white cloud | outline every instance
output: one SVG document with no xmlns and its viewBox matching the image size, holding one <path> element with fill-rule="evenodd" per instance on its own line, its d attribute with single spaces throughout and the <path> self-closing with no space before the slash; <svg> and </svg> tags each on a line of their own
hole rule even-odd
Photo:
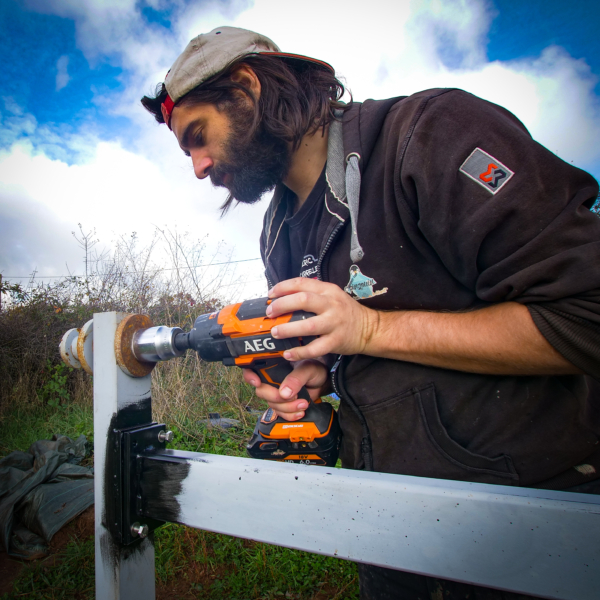
<svg viewBox="0 0 600 600">
<path fill-rule="evenodd" d="M 25 114 L 21 111 L 17 112 L 7 111 L 8 114 L 2 114 L 2 127 L 0 127 L 0 145 L 5 147 L 24 136 L 28 136 L 34 134 L 37 128 L 37 120 L 30 114 Z"/>
<path fill-rule="evenodd" d="M 125 149 L 118 144 L 97 141 L 94 154 L 85 162 L 70 165 L 34 151 L 30 143 L 23 141 L 0 155 L 0 226 L 3 230 L 3 244 L 11 249 L 0 256 L 0 271 L 12 275 L 26 275 L 36 268 L 40 274 L 49 275 L 64 274 L 67 262 L 71 272 L 81 274 L 81 254 L 70 234 L 81 222 L 85 230 L 95 228 L 100 239 L 107 246 L 117 237 L 137 232 L 142 244 L 148 244 L 156 235 L 155 226 L 189 233 L 195 239 L 205 238 L 208 258 L 224 240 L 236 260 L 258 257 L 257 231 L 260 227 L 261 214 L 250 207 L 241 207 L 236 219 L 217 220 L 218 206 L 224 199 L 222 193 L 213 189 L 208 181 L 198 182 L 184 155 L 163 153 L 164 161 L 156 163 Z M 260 279 L 263 271 L 259 261 L 245 265 L 242 272 L 249 281 Z M 253 284 L 254 294 L 264 293 L 264 283 Z M 27 253 L 18 250 L 23 243 L 27 245 Z"/>
<path fill-rule="evenodd" d="M 5 111 L 11 115 L 18 116 L 23 116 L 24 112 L 23 108 L 11 97 L 3 97 L 2 100 L 4 105 Z"/>
<path fill-rule="evenodd" d="M 55 88 L 57 92 L 61 90 L 67 86 L 71 78 L 68 73 L 69 56 L 63 54 L 57 61 L 56 67 L 57 69 L 56 80 L 56 84 Z"/>
<path fill-rule="evenodd" d="M 157 126 L 139 103 L 140 96 L 151 91 L 192 37 L 220 25 L 234 25 L 268 34 L 283 50 L 314 56 L 330 62 L 345 79 L 357 100 L 403 95 L 433 87 L 459 87 L 506 107 L 518 116 L 538 140 L 566 160 L 588 169 L 600 166 L 600 110 L 594 91 L 595 79 L 587 65 L 555 47 L 548 48 L 538 57 L 508 62 L 489 62 L 486 58 L 486 37 L 494 14 L 486 0 L 372 0 L 368 3 L 348 0 L 343 4 L 311 0 L 300 3 L 281 0 L 245 0 L 196 2 L 149 0 L 145 3 L 157 10 L 170 9 L 171 30 L 146 23 L 140 13 L 143 4 L 135 0 L 29 0 L 28 6 L 75 20 L 78 46 L 92 64 L 106 60 L 123 67 L 125 90 L 95 98 L 106 110 L 129 118 L 139 134 L 120 143 L 101 141 L 89 130 L 40 127 L 32 116 L 6 98 L 0 142 L 16 144 L 0 156 L 0 219 L 22 228 L 32 248 L 46 247 L 26 264 L 60 271 L 65 259 L 79 261 L 66 251 L 66 241 L 76 249 L 70 234 L 78 222 L 96 230 L 105 243 L 115 235 L 137 231 L 148 240 L 153 234 L 153 225 L 176 227 L 197 236 L 235 244 L 235 259 L 258 256 L 258 240 L 265 203 L 258 207 L 238 206 L 222 221 L 217 216 L 223 193 L 213 190 L 207 181 L 198 182 L 167 127 Z M 250 277 L 260 278 L 260 265 L 248 263 Z M 69 152 L 78 154 L 78 164 L 69 164 Z M 25 136 L 35 140 L 35 151 L 30 142 L 18 142 Z M 3 253 L 0 268 L 7 272 Z"/>
<path fill-rule="evenodd" d="M 3 189 L 0 193 L 0 236 L 2 240 L 2 249 L 0 263 L 0 271 L 6 276 L 27 276 L 36 270 L 46 276 L 54 276 L 67 273 L 65 263 L 76 264 L 79 260 L 79 254 L 72 243 L 69 230 L 55 214 L 36 199 L 24 194 L 19 190 L 11 191 Z"/>
</svg>

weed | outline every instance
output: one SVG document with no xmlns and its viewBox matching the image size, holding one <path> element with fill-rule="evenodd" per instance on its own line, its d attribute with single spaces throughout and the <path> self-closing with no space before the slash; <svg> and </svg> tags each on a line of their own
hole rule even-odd
<svg viewBox="0 0 600 600">
<path fill-rule="evenodd" d="M 70 399 L 70 395 L 67 389 L 67 380 L 69 374 L 72 370 L 62 363 L 54 365 L 53 366 L 49 358 L 46 363 L 46 373 L 47 371 L 46 381 L 38 392 L 38 396 L 41 401 L 45 402 L 50 406 L 56 408 L 62 407 L 64 403 Z"/>
<path fill-rule="evenodd" d="M 82 434 L 86 435 L 89 444 L 93 444 L 93 415 L 91 405 L 70 404 L 58 410 L 46 404 L 39 403 L 25 407 L 18 406 L 9 412 L 5 412 L 0 419 L 0 456 L 4 456 L 14 450 L 26 451 L 36 441 L 42 439 L 50 439 L 53 434 L 63 434 L 75 439 Z"/>
</svg>

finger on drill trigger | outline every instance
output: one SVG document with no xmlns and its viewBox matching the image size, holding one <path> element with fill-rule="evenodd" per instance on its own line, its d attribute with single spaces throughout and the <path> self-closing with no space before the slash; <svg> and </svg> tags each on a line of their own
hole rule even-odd
<svg viewBox="0 0 600 600">
<path fill-rule="evenodd" d="M 279 392 L 281 397 L 285 399 L 291 399 L 294 394 L 294 392 L 291 387 L 282 385 L 280 388 Z"/>
<path fill-rule="evenodd" d="M 246 383 L 256 388 L 261 384 L 259 376 L 250 369 L 242 369 L 243 373 L 243 377 Z"/>
</svg>

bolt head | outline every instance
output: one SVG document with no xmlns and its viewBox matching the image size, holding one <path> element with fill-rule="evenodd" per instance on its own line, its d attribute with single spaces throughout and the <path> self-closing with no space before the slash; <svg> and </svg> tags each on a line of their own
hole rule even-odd
<svg viewBox="0 0 600 600">
<path fill-rule="evenodd" d="M 174 435 L 172 431 L 160 431 L 158 435 L 158 440 L 161 442 L 170 442 L 174 439 Z"/>
<path fill-rule="evenodd" d="M 147 537 L 149 533 L 149 529 L 148 525 L 135 522 L 131 527 L 131 531 L 132 535 L 142 538 L 142 539 Z"/>
</svg>

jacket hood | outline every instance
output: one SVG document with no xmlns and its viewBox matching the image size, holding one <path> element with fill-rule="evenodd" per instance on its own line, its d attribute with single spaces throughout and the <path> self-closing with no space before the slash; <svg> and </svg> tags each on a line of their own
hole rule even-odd
<svg viewBox="0 0 600 600">
<path fill-rule="evenodd" d="M 359 165 L 361 172 L 366 168 L 375 145 L 379 137 L 387 115 L 392 106 L 404 97 L 396 97 L 384 100 L 367 100 L 363 103 L 354 102 L 350 109 L 343 114 L 343 136 L 344 152 L 346 157 L 353 153 L 359 156 Z"/>
</svg>

